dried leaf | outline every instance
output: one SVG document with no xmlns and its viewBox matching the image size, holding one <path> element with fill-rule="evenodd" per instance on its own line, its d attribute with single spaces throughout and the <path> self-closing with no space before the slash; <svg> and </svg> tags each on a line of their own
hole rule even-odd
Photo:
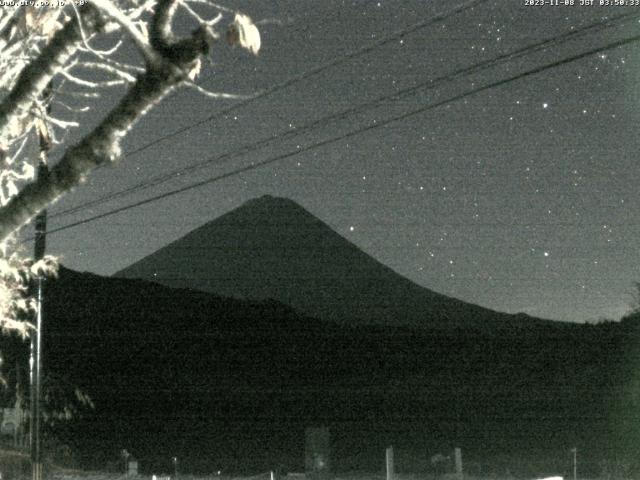
<svg viewBox="0 0 640 480">
<path fill-rule="evenodd" d="M 40 145 L 45 144 L 51 145 L 51 140 L 49 130 L 44 120 L 40 118 L 36 118 L 34 122 L 40 141 Z"/>
<path fill-rule="evenodd" d="M 201 71 L 201 63 L 202 63 L 200 59 L 197 59 L 194 63 L 193 67 L 191 69 L 188 73 L 188 78 L 189 76 L 190 80 L 195 81 Z"/>
<path fill-rule="evenodd" d="M 240 13 L 236 13 L 234 20 L 229 26 L 226 35 L 227 42 L 233 46 L 237 45 L 248 50 L 255 55 L 257 55 L 260 49 L 261 45 L 260 33 L 250 17 Z"/>
</svg>

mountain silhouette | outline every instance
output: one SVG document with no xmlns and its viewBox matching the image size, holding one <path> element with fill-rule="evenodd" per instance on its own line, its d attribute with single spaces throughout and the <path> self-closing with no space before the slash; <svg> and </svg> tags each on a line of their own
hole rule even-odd
<svg viewBox="0 0 640 480">
<path fill-rule="evenodd" d="M 271 298 L 286 304 L 308 315 L 340 324 L 355 325 L 370 324 L 427 328 L 490 328 L 515 327 L 541 320 L 521 315 L 503 314 L 446 296 L 417 285 L 368 255 L 292 200 L 267 195 L 247 202 L 238 208 L 196 229 L 179 239 L 115 274 L 118 277 L 143 279 L 178 288 L 189 288 L 236 298 L 262 300 Z"/>
<path fill-rule="evenodd" d="M 43 352 L 46 379 L 60 379 L 88 394 L 96 408 L 49 433 L 78 452 L 84 466 L 97 468 L 125 448 L 136 456 L 145 472 L 170 471 L 172 456 L 178 456 L 185 471 L 267 471 L 277 464 L 298 472 L 302 468 L 304 428 L 315 425 L 329 425 L 333 436 L 334 466 L 338 471 L 375 469 L 386 446 L 394 444 L 403 455 L 402 466 L 423 469 L 425 456 L 460 444 L 467 454 L 490 464 L 495 453 L 521 454 L 533 462 L 532 453 L 549 459 L 576 445 L 583 454 L 583 472 L 588 458 L 601 459 L 603 445 L 637 459 L 640 428 L 627 422 L 638 411 L 638 321 L 597 325 L 525 322 L 527 329 L 502 330 L 446 329 L 432 330 L 370 325 L 347 326 L 315 319 L 274 300 L 258 301 L 240 300 L 189 289 L 175 289 L 152 282 L 100 276 L 61 268 L 58 278 L 46 281 L 44 309 Z M 0 337 L 4 363 L 3 376 L 14 389 L 17 376 L 9 368 L 18 364 L 28 373 L 28 343 L 16 337 Z M 56 392 L 75 399 L 74 390 L 55 380 Z M 521 470 L 522 476 L 530 478 L 540 470 Z M 508 468 L 527 465 L 513 457 Z"/>
</svg>

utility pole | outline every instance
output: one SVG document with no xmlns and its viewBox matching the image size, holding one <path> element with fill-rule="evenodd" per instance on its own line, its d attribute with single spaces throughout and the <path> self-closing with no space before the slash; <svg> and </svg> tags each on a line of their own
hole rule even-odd
<svg viewBox="0 0 640 480">
<path fill-rule="evenodd" d="M 43 320 L 43 278 L 39 275 L 36 281 L 36 333 L 31 335 L 30 350 L 30 455 L 32 470 L 32 480 L 42 480 L 41 441 L 40 437 L 42 372 L 41 349 L 41 339 Z M 45 126 L 38 131 L 39 141 L 39 159 L 36 182 L 44 181 L 49 174 L 48 163 L 48 152 L 51 147 L 51 140 Z M 36 262 L 44 257 L 46 246 L 46 234 L 47 212 L 45 208 L 35 217 L 35 237 L 34 258 Z M 51 92 L 51 84 L 49 84 L 43 96 L 44 102 L 49 103 Z"/>
<path fill-rule="evenodd" d="M 30 452 L 32 468 L 32 480 L 42 480 L 42 474 L 40 430 L 41 410 L 41 372 L 42 368 L 41 353 L 41 336 L 43 320 L 43 278 L 39 275 L 36 281 L 36 331 L 31 337 L 30 378 L 31 382 L 30 409 Z M 35 236 L 35 247 L 34 258 L 36 262 L 43 258 L 46 244 L 46 209 L 38 214 L 35 220 L 36 231 Z M 47 163 L 42 162 L 38 166 L 38 180 L 48 173 Z"/>
</svg>

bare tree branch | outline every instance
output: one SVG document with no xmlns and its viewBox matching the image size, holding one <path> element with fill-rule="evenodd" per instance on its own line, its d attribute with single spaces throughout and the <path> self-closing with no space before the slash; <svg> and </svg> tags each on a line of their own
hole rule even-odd
<svg viewBox="0 0 640 480">
<path fill-rule="evenodd" d="M 148 65 L 147 70 L 138 76 L 136 81 L 117 105 L 103 120 L 99 125 L 78 144 L 68 149 L 62 158 L 52 169 L 49 175 L 27 185 L 0 210 L 0 241 L 6 238 L 61 195 L 80 183 L 89 172 L 98 166 L 116 161 L 120 156 L 120 142 L 135 123 L 149 109 L 155 105 L 176 86 L 189 79 L 189 72 L 197 65 L 200 56 L 207 53 L 214 36 L 209 32 L 198 29 L 189 37 L 175 41 L 170 26 L 175 4 L 174 0 L 160 0 L 152 20 L 151 43 L 163 61 Z"/>
<path fill-rule="evenodd" d="M 93 0 L 94 5 L 103 11 L 111 18 L 121 25 L 133 40 L 138 48 L 142 53 L 145 59 L 149 64 L 158 61 L 156 52 L 152 49 L 150 44 L 143 34 L 127 16 L 116 6 L 109 0 Z"/>
<path fill-rule="evenodd" d="M 17 80 L 13 89 L 3 100 L 0 104 L 0 145 L 9 143 L 9 140 L 19 132 L 19 125 L 28 114 L 36 98 L 42 93 L 56 73 L 60 71 L 75 51 L 82 39 L 81 29 L 77 21 L 69 21 L 62 30 L 57 32 L 38 57 L 23 70 Z M 104 21 L 98 11 L 88 2 L 81 10 L 84 23 L 84 28 L 96 32 L 103 28 Z"/>
<path fill-rule="evenodd" d="M 94 0 L 79 9 L 67 2 L 73 9 L 38 9 L 30 6 L 0 9 L 0 328 L 9 328 L 27 335 L 32 327 L 24 318 L 28 318 L 35 302 L 27 287 L 31 278 L 41 275 L 40 271 L 55 272 L 56 260 L 49 256 L 36 263 L 26 258 L 15 242 L 15 232 L 49 204 L 83 181 L 92 169 L 115 162 L 120 156 L 120 142 L 143 115 L 179 85 L 189 86 L 210 97 L 232 98 L 228 95 L 207 91 L 192 83 L 213 42 L 219 38 L 213 28 L 220 19 L 220 12 L 236 13 L 209 0 Z M 100 96 L 104 86 L 128 84 L 126 93 L 99 124 L 75 145 L 67 149 L 52 169 L 34 181 L 33 159 L 21 155 L 22 149 L 36 132 L 40 141 L 41 153 L 51 145 L 59 142 L 55 132 L 62 130 L 66 136 L 71 127 L 80 126 L 75 118 L 64 118 L 65 114 L 86 111 L 83 104 Z M 240 46 L 256 54 L 261 46 L 259 32 L 249 17 L 237 13 L 226 33 L 228 43 Z M 143 52 L 144 64 L 132 65 L 114 57 L 126 36 Z M 172 27 L 174 15 L 185 13 L 199 26 L 190 36 L 177 38 Z M 111 33 L 116 33 L 115 46 L 106 50 L 95 49 L 89 42 L 99 34 L 101 39 L 112 39 Z M 190 7 L 189 2 L 211 7 L 216 12 L 210 19 Z M 54 102 L 66 109 L 52 112 L 49 107 Z M 71 96 L 68 103 L 58 101 L 54 96 Z M 54 79 L 60 80 L 55 87 L 50 87 Z M 178 5 L 184 7 L 176 13 Z"/>
</svg>

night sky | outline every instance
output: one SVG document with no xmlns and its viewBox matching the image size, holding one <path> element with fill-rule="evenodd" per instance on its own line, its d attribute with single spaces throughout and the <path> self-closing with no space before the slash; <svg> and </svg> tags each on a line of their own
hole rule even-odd
<svg viewBox="0 0 640 480">
<path fill-rule="evenodd" d="M 70 268 L 109 275 L 254 197 L 267 194 L 292 198 L 373 257 L 415 282 L 436 291 L 497 310 L 579 322 L 618 318 L 629 309 L 634 281 L 640 281 L 640 202 L 637 128 L 640 120 L 640 41 L 583 58 L 460 99 L 386 125 L 302 153 L 258 169 L 50 235 L 47 249 Z M 121 165 L 96 171 L 88 182 L 50 209 L 51 230 L 122 206 L 297 149 L 413 111 L 531 69 L 640 34 L 640 7 L 526 6 L 524 0 L 493 0 L 377 47 L 237 109 L 124 159 Z M 252 95 L 467 2 L 460 0 L 339 1 L 335 0 L 246 1 L 225 3 L 260 21 L 263 48 L 258 57 L 222 44 L 213 49 L 213 66 L 205 70 L 200 82 L 206 89 Z M 178 92 L 144 118 L 126 139 L 124 151 L 132 151 L 175 130 L 229 108 L 236 101 L 209 99 L 187 89 Z M 294 130 L 327 115 L 385 98 L 375 106 L 276 141 L 256 151 L 177 176 L 166 183 L 67 215 L 55 214 L 170 171 Z M 626 12 L 634 16 L 490 68 L 389 100 L 388 95 Z M 87 130 L 122 92 L 111 91 L 82 118 L 83 126 L 71 139 Z"/>
</svg>

